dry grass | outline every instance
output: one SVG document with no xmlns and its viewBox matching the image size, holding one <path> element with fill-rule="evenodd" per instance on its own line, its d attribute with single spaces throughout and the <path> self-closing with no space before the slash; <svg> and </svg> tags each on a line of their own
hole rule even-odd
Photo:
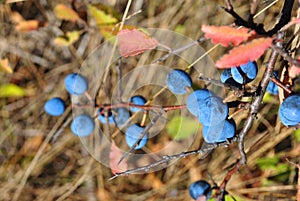
<svg viewBox="0 0 300 201">
<path fill-rule="evenodd" d="M 198 179 L 205 179 L 209 181 L 208 172 L 219 185 L 229 169 L 240 158 L 236 143 L 227 148 L 222 147 L 215 150 L 204 160 L 200 160 L 195 156 L 179 160 L 169 167 L 159 171 L 147 174 L 131 175 L 127 177 L 121 177 L 111 181 L 106 180 L 112 176 L 110 170 L 92 158 L 84 148 L 77 137 L 72 134 L 68 126 L 64 127 L 64 123 L 69 121 L 71 117 L 71 106 L 67 109 L 63 116 L 56 118 L 48 116 L 42 109 L 45 101 L 54 96 L 61 96 L 69 104 L 70 100 L 63 86 L 63 80 L 66 74 L 79 70 L 82 61 L 88 56 L 95 47 L 104 41 L 102 35 L 94 29 L 81 36 L 80 40 L 70 47 L 61 47 L 54 44 L 52 39 L 66 31 L 81 28 L 73 23 L 61 22 L 56 19 L 52 8 L 61 1 L 26 1 L 16 3 L 0 4 L 0 54 L 2 58 L 8 58 L 14 72 L 10 74 L 0 72 L 0 84 L 13 83 L 25 88 L 29 92 L 28 96 L 21 98 L 0 98 L 0 151 L 0 200 L 91 200 L 149 201 L 154 200 L 190 200 L 187 189 L 189 184 Z M 274 96 L 263 107 L 245 142 L 248 159 L 248 166 L 242 167 L 239 172 L 235 174 L 228 184 L 227 189 L 230 195 L 237 196 L 244 200 L 295 200 L 297 189 L 297 174 L 296 167 L 287 163 L 285 157 L 299 164 L 300 143 L 296 141 L 292 129 L 284 128 L 277 118 L 278 99 Z M 171 30 L 179 30 L 183 34 L 194 39 L 203 35 L 200 31 L 201 24 L 225 25 L 232 23 L 232 18 L 219 7 L 224 2 L 207 0 L 197 1 L 174 1 L 170 0 L 142 1 L 135 0 L 132 4 L 128 14 L 134 13 L 137 9 L 142 9 L 141 13 L 128 20 L 125 24 L 144 27 L 165 28 Z M 48 23 L 48 25 L 37 30 L 27 33 L 17 32 L 11 18 L 14 11 L 18 12 L 26 19 L 37 19 Z M 257 19 L 271 28 L 283 2 L 278 2 L 259 16 Z M 264 157 L 278 157 L 280 161 L 273 167 L 264 169 L 257 165 L 257 159 Z M 107 1 L 111 9 L 118 14 L 120 20 L 128 1 Z M 248 1 L 237 1 L 233 4 L 242 16 L 247 16 L 248 6 Z M 224 48 L 217 48 L 209 54 L 215 60 L 224 53 Z M 246 116 L 246 112 L 234 117 L 240 129 Z M 197 141 L 193 144 L 192 148 L 199 148 L 201 135 L 199 130 Z M 213 45 L 208 41 L 202 45 L 205 50 L 209 50 Z M 259 10 L 265 8 L 271 1 L 259 4 Z M 61 128 L 65 128 L 55 141 L 53 138 Z M 113 85 L 116 78 L 114 74 L 108 78 Z M 77 5 L 85 9 L 85 3 L 78 3 Z M 155 148 L 155 143 L 150 143 L 149 148 Z M 139 8 L 139 2 L 143 2 L 142 7 Z M 282 165 L 282 169 L 275 169 Z"/>
</svg>

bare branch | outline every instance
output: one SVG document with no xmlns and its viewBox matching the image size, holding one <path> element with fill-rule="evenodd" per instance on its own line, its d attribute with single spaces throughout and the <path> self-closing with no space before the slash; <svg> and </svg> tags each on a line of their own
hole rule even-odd
<svg viewBox="0 0 300 201">
<path fill-rule="evenodd" d="M 240 162 L 242 164 L 246 164 L 246 155 L 244 149 L 244 139 L 246 135 L 250 129 L 255 119 L 259 109 L 262 103 L 263 97 L 264 95 L 270 79 L 272 77 L 275 63 L 278 56 L 278 52 L 274 50 L 272 52 L 266 68 L 263 76 L 258 89 L 258 94 L 253 100 L 250 105 L 250 109 L 249 114 L 243 127 L 243 128 L 239 134 L 238 143 L 240 153 L 241 157 Z M 278 34 L 278 41 L 276 44 L 277 47 L 282 48 L 282 42 L 283 41 L 279 40 L 283 38 L 283 33 Z"/>
<path fill-rule="evenodd" d="M 183 158 L 184 158 L 191 155 L 200 154 L 202 155 L 216 148 L 217 147 L 223 146 L 227 146 L 233 142 L 235 142 L 239 139 L 236 137 L 231 138 L 233 139 L 228 139 L 227 141 L 219 143 L 211 144 L 206 144 L 206 146 L 202 146 L 201 149 L 184 152 L 177 154 L 169 156 L 168 155 L 162 156 L 162 159 L 148 165 L 133 169 L 129 170 L 119 173 L 116 174 L 108 180 L 112 180 L 118 177 L 123 176 L 127 176 L 127 175 L 140 172 L 140 173 L 144 173 L 148 172 L 155 167 L 159 166 L 160 165 L 167 164 L 172 160 Z"/>
<path fill-rule="evenodd" d="M 257 24 L 253 22 L 253 17 L 251 14 L 248 21 L 245 20 L 237 14 L 234 10 L 230 1 L 231 0 L 225 0 L 227 7 L 223 9 L 233 17 L 235 18 L 235 21 L 236 25 L 241 26 L 255 30 L 257 34 L 271 36 L 275 34 L 290 21 L 291 17 L 292 7 L 293 9 L 294 0 L 285 0 L 283 7 L 281 11 L 281 16 L 279 21 L 278 22 L 271 30 L 267 31 L 263 28 L 263 24 Z"/>
<path fill-rule="evenodd" d="M 176 54 L 177 54 L 186 50 L 208 39 L 204 38 L 206 37 L 201 37 L 197 39 L 197 40 L 190 43 L 182 47 L 180 47 L 176 49 L 172 50 L 172 49 L 165 55 L 155 60 L 153 63 L 159 63 L 165 60 L 170 56 Z"/>
</svg>

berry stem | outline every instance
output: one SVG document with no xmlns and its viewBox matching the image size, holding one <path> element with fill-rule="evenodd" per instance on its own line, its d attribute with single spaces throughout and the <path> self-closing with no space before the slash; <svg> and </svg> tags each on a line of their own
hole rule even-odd
<svg viewBox="0 0 300 201">
<path fill-rule="evenodd" d="M 281 81 L 274 77 L 271 77 L 270 80 L 276 84 L 276 85 L 280 87 L 289 94 L 291 94 L 293 91 L 283 84 Z"/>
<path fill-rule="evenodd" d="M 105 110 L 113 109 L 117 108 L 126 107 L 134 107 L 148 111 L 155 110 L 164 110 L 165 112 L 169 111 L 182 109 L 186 108 L 186 105 L 178 105 L 162 106 L 144 105 L 136 105 L 132 103 L 117 103 L 119 104 L 111 105 L 98 105 L 95 107 L 102 108 Z"/>
</svg>

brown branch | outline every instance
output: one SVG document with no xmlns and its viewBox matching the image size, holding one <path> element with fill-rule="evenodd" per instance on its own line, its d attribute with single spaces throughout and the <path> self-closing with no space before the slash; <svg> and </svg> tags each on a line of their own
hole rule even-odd
<svg viewBox="0 0 300 201">
<path fill-rule="evenodd" d="M 227 146 L 233 142 L 235 142 L 238 140 L 237 137 L 233 137 L 232 139 L 228 139 L 227 141 L 219 143 L 210 144 L 206 144 L 206 146 L 202 146 L 201 149 L 184 152 L 177 154 L 169 156 L 167 155 L 162 156 L 161 160 L 159 160 L 155 162 L 148 165 L 143 166 L 138 168 L 133 169 L 118 173 L 108 179 L 111 180 L 112 180 L 118 177 L 123 176 L 128 176 L 129 174 L 140 173 L 144 173 L 148 172 L 155 167 L 158 167 L 156 166 L 167 164 L 172 160 L 183 158 L 184 158 L 191 155 L 199 154 L 204 155 L 214 149 L 221 146 Z"/>
<path fill-rule="evenodd" d="M 278 56 L 278 52 L 274 50 L 272 52 L 266 68 L 258 89 L 258 94 L 253 100 L 250 105 L 250 109 L 249 114 L 243 127 L 243 128 L 239 134 L 238 139 L 238 145 L 241 157 L 240 162 L 242 164 L 246 164 L 247 158 L 246 160 L 246 155 L 244 149 L 244 139 L 246 135 L 251 128 L 253 123 L 256 118 L 256 116 L 262 103 L 263 97 L 271 77 L 272 77 L 273 72 L 275 63 Z M 282 48 L 282 42 L 283 41 L 279 40 L 276 44 L 277 47 Z M 282 39 L 283 37 L 283 33 L 278 34 L 278 39 Z"/>
<path fill-rule="evenodd" d="M 224 199 L 226 192 L 226 186 L 230 179 L 231 179 L 232 175 L 236 173 L 239 169 L 241 165 L 240 162 L 237 162 L 233 168 L 229 170 L 227 174 L 220 185 L 216 190 L 216 193 L 214 194 L 218 195 L 218 200 L 223 201 L 221 200 L 226 200 Z"/>
<path fill-rule="evenodd" d="M 233 17 L 234 17 L 235 24 L 239 26 L 243 26 L 250 29 L 257 31 L 255 32 L 261 35 L 272 36 L 275 34 L 291 20 L 291 14 L 294 2 L 294 0 L 285 0 L 283 7 L 281 11 L 281 16 L 279 21 L 278 22 L 271 30 L 267 31 L 263 28 L 263 24 L 257 24 L 253 22 L 253 15 L 252 17 L 251 13 L 248 21 L 245 20 L 237 14 L 234 10 L 230 1 L 231 0 L 225 0 L 227 7 L 223 9 Z"/>
</svg>

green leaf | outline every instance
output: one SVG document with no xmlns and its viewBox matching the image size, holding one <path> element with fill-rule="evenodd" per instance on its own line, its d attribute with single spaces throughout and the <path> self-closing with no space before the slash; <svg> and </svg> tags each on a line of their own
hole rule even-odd
<svg viewBox="0 0 300 201">
<path fill-rule="evenodd" d="M 256 162 L 259 167 L 263 170 L 264 170 L 276 167 L 276 165 L 277 165 L 279 161 L 279 157 L 277 156 L 273 156 L 275 157 L 265 158 L 261 158 L 257 159 L 257 161 Z"/>
<path fill-rule="evenodd" d="M 267 94 L 266 92 L 263 98 L 263 102 L 268 103 L 269 101 L 270 103 L 273 98 L 271 94 L 267 92 Z"/>
<path fill-rule="evenodd" d="M 1 85 L 0 88 L 0 98 L 17 97 L 22 97 L 26 95 L 26 93 L 25 89 L 22 88 L 14 84 L 4 84 L 6 85 Z"/>
<path fill-rule="evenodd" d="M 243 201 L 245 200 L 241 198 L 236 196 L 226 195 L 225 196 L 225 201 Z"/>
<path fill-rule="evenodd" d="M 90 5 L 88 5 L 88 8 L 91 14 L 95 20 L 98 26 L 101 25 L 108 24 L 112 24 L 117 22 L 117 19 L 108 14 L 107 15 L 104 11 L 100 10 L 94 6 Z"/>
<path fill-rule="evenodd" d="M 296 129 L 298 130 L 294 131 L 294 137 L 297 143 L 298 142 L 300 141 L 300 129 Z"/>
<path fill-rule="evenodd" d="M 289 164 L 278 164 L 275 169 L 276 170 L 276 174 L 278 174 L 285 173 L 290 171 L 290 167 Z"/>
<path fill-rule="evenodd" d="M 55 14 L 57 18 L 64 20 L 67 20 L 75 22 L 76 21 L 80 19 L 77 13 L 72 9 L 63 4 L 59 4 L 55 6 L 54 11 Z"/>
<path fill-rule="evenodd" d="M 178 116 L 174 116 L 172 120 L 167 123 L 166 128 L 167 128 L 167 132 L 174 138 L 172 139 L 178 140 L 185 139 L 189 137 L 195 133 L 199 127 L 199 125 L 198 121 L 185 117 Z"/>
</svg>

